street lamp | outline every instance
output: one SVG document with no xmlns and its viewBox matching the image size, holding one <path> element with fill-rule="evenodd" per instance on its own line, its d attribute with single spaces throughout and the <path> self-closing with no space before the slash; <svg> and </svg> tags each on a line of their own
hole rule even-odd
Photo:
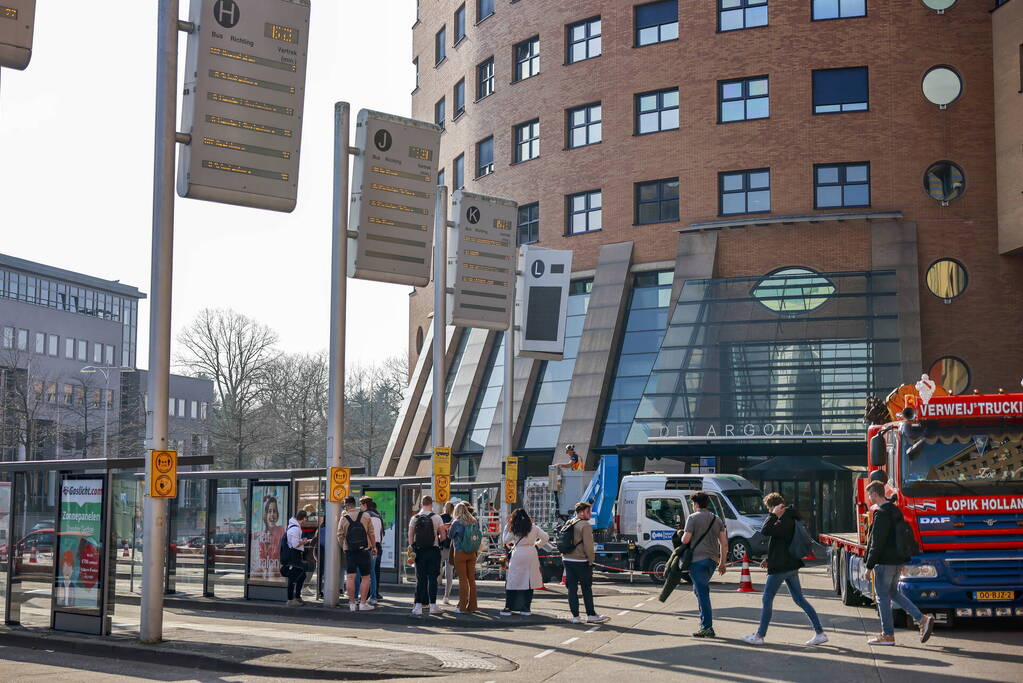
<svg viewBox="0 0 1023 683">
<path fill-rule="evenodd" d="M 110 402 L 109 397 L 109 379 L 112 370 L 116 370 L 122 373 L 129 373 L 134 372 L 134 368 L 127 368 L 115 366 L 102 366 L 91 365 L 81 368 L 80 373 L 91 374 L 98 372 L 102 373 L 105 379 L 105 389 L 103 398 L 104 408 L 103 450 L 103 457 L 107 459 L 108 425 L 108 415 Z"/>
</svg>

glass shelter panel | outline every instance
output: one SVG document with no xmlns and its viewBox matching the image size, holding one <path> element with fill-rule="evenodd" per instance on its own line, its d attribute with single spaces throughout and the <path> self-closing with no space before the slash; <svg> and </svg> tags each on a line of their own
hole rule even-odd
<svg viewBox="0 0 1023 683">
<path fill-rule="evenodd" d="M 27 627 L 49 628 L 51 624 L 52 595 L 57 536 L 56 529 L 58 498 L 58 474 L 54 472 L 19 472 L 14 475 L 14 492 L 12 504 L 12 532 L 7 553 L 10 565 L 10 593 L 8 597 L 7 623 L 17 623 Z"/>
</svg>

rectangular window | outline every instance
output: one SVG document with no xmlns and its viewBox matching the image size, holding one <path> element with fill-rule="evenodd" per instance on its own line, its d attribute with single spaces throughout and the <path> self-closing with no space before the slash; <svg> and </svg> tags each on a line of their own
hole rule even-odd
<svg viewBox="0 0 1023 683">
<path fill-rule="evenodd" d="M 601 32 L 601 20 L 599 16 L 571 24 L 567 28 L 567 49 L 566 62 L 570 64 L 597 57 L 602 53 Z"/>
<path fill-rule="evenodd" d="M 104 345 L 105 357 L 105 364 L 111 366 L 114 364 L 115 347 L 112 345 Z"/>
<path fill-rule="evenodd" d="M 11 327 L 4 327 L 2 333 L 3 335 L 2 340 L 2 344 L 3 348 L 12 349 L 14 345 L 15 328 Z"/>
<path fill-rule="evenodd" d="M 719 123 L 769 118 L 769 82 L 766 76 L 718 82 L 719 108 Z"/>
<path fill-rule="evenodd" d="M 601 142 L 602 138 L 602 106 L 599 102 L 574 108 L 567 111 L 567 148 L 576 148 Z"/>
<path fill-rule="evenodd" d="M 534 243 L 539 241 L 539 202 L 530 204 L 523 205 L 518 208 L 517 231 L 517 245 Z"/>
<path fill-rule="evenodd" d="M 540 65 L 539 60 L 539 36 L 535 36 L 515 45 L 513 49 L 514 57 L 514 76 L 513 81 L 520 81 L 534 76 L 539 74 Z"/>
<path fill-rule="evenodd" d="M 77 360 L 83 362 L 87 362 L 88 357 L 87 350 L 88 342 L 84 340 L 77 340 Z"/>
<path fill-rule="evenodd" d="M 539 119 L 535 119 L 518 125 L 514 127 L 515 146 L 514 161 L 517 163 L 530 160 L 536 158 L 540 155 L 540 144 Z"/>
<path fill-rule="evenodd" d="M 93 343 L 93 363 L 97 364 L 101 364 L 103 361 L 103 345 L 98 343 Z"/>
<path fill-rule="evenodd" d="M 34 353 L 41 355 L 45 353 L 45 334 L 40 332 L 35 333 L 35 338 Z"/>
<path fill-rule="evenodd" d="M 869 109 L 868 67 L 853 67 L 822 70 L 813 70 L 812 76 L 814 114 L 862 111 Z"/>
<path fill-rule="evenodd" d="M 638 94 L 635 96 L 636 118 L 636 134 L 641 135 L 676 129 L 679 129 L 679 93 L 677 88 Z"/>
<path fill-rule="evenodd" d="M 194 401 L 190 401 L 190 416 L 192 420 L 197 419 L 198 411 L 198 402 Z"/>
<path fill-rule="evenodd" d="M 824 164 L 815 165 L 814 170 L 815 196 L 815 209 L 862 207 L 870 207 L 869 163 L 861 162 L 860 163 Z"/>
<path fill-rule="evenodd" d="M 65 338 L 65 359 L 74 359 L 75 340 L 71 338 Z"/>
<path fill-rule="evenodd" d="M 417 57 L 413 59 L 413 63 L 415 71 L 415 85 L 414 90 L 418 90 L 420 86 L 420 80 L 419 61 Z"/>
<path fill-rule="evenodd" d="M 465 81 L 464 78 L 456 83 L 453 90 L 453 103 L 454 107 L 452 120 L 456 119 L 465 112 Z"/>
<path fill-rule="evenodd" d="M 445 127 L 445 119 L 446 111 L 445 98 L 443 97 L 435 103 L 435 124 L 443 128 Z"/>
<path fill-rule="evenodd" d="M 207 411 L 208 405 L 205 401 L 200 404 L 200 419 L 205 420 L 207 419 Z"/>
<path fill-rule="evenodd" d="M 483 99 L 494 92 L 494 58 L 490 57 L 482 62 L 477 66 L 477 99 Z"/>
<path fill-rule="evenodd" d="M 455 190 L 464 188 L 464 153 L 455 158 L 453 162 L 453 184 L 452 189 Z"/>
<path fill-rule="evenodd" d="M 63 400 L 64 404 L 69 405 L 73 404 L 73 393 L 74 387 L 68 383 L 63 386 Z"/>
<path fill-rule="evenodd" d="M 56 402 L 57 398 L 57 382 L 47 382 L 46 391 L 46 402 L 51 403 Z"/>
<path fill-rule="evenodd" d="M 105 390 L 106 396 L 106 404 L 108 408 L 112 408 L 114 404 L 113 399 L 114 391 L 110 389 Z"/>
<path fill-rule="evenodd" d="M 755 169 L 740 171 L 724 172 L 719 174 L 720 215 L 731 215 L 753 213 L 762 213 L 770 211 L 770 169 Z"/>
<path fill-rule="evenodd" d="M 764 26 L 768 25 L 768 7 L 767 0 L 718 0 L 719 5 L 718 24 L 718 30 L 722 32 Z"/>
<path fill-rule="evenodd" d="M 51 335 L 48 335 L 47 342 L 48 343 L 47 350 L 47 355 L 54 357 L 58 356 L 59 350 L 59 339 L 57 335 Z"/>
<path fill-rule="evenodd" d="M 494 172 L 494 166 L 493 161 L 494 157 L 493 138 L 492 136 L 478 142 L 476 146 L 476 156 L 477 160 L 476 175 L 477 178 L 485 176 Z"/>
<path fill-rule="evenodd" d="M 435 65 L 439 65 L 446 57 L 446 26 L 442 26 L 435 36 Z"/>
<path fill-rule="evenodd" d="M 29 331 L 24 329 L 19 329 L 17 332 L 17 349 L 20 351 L 28 351 L 29 341 Z"/>
<path fill-rule="evenodd" d="M 635 46 L 643 46 L 676 39 L 679 37 L 678 8 L 677 0 L 661 0 L 663 1 L 634 6 Z"/>
<path fill-rule="evenodd" d="M 465 5 L 463 4 L 454 12 L 454 43 L 456 45 L 466 37 L 465 18 Z"/>
<path fill-rule="evenodd" d="M 177 399 L 177 413 L 178 417 L 185 417 L 186 411 L 186 403 L 185 399 Z"/>
<path fill-rule="evenodd" d="M 168 403 L 168 415 L 172 417 L 175 415 L 175 398 L 169 398 Z"/>
<path fill-rule="evenodd" d="M 640 224 L 646 224 L 677 221 L 679 217 L 679 180 L 678 177 L 639 183 L 635 183 L 635 223 Z"/>
<path fill-rule="evenodd" d="M 494 0 L 477 0 L 477 23 L 495 13 L 495 5 Z"/>
<path fill-rule="evenodd" d="M 439 169 L 437 177 L 437 185 L 442 186 L 446 186 L 446 177 L 444 169 Z"/>
<path fill-rule="evenodd" d="M 812 10 L 813 20 L 824 20 L 866 16 L 866 0 L 812 0 L 813 6 Z"/>
<path fill-rule="evenodd" d="M 566 233 L 572 235 L 601 230 L 602 226 L 602 194 L 599 189 L 570 195 L 567 198 L 567 220 Z"/>
</svg>

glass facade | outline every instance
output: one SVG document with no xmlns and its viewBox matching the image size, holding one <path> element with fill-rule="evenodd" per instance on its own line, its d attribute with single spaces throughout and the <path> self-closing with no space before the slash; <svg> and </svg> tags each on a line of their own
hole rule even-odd
<svg viewBox="0 0 1023 683">
<path fill-rule="evenodd" d="M 503 385 L 504 351 L 504 331 L 499 331 L 486 366 L 485 377 L 481 384 L 482 389 L 478 393 L 460 450 L 470 452 L 480 452 L 484 450 L 493 421 Z"/>
<path fill-rule="evenodd" d="M 564 355 L 562 361 L 544 361 L 539 373 L 532 405 L 520 447 L 524 449 L 553 449 L 556 445 L 573 373 L 592 288 L 592 281 L 577 281 L 571 283 L 567 312 Z"/>
<path fill-rule="evenodd" d="M 447 368 L 445 380 L 445 408 L 447 408 L 454 381 L 460 366 L 469 338 L 469 330 L 463 329 L 461 333 L 455 353 Z M 432 448 L 432 413 L 431 418 L 425 437 L 423 441 L 422 452 L 430 452 Z M 426 386 L 433 388 L 433 370 L 431 369 Z M 431 400 L 428 396 L 426 400 Z"/>
</svg>

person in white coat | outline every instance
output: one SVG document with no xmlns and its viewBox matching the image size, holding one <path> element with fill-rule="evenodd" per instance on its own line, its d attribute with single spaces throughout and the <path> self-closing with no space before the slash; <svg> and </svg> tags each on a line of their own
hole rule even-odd
<svg viewBox="0 0 1023 683">
<path fill-rule="evenodd" d="M 503 536 L 504 544 L 512 546 L 506 576 L 506 603 L 504 609 L 499 613 L 502 617 L 514 614 L 529 616 L 534 589 L 540 588 L 543 584 L 538 552 L 537 543 L 546 544 L 549 540 L 548 534 L 534 524 L 524 509 L 515 510 Z"/>
</svg>

